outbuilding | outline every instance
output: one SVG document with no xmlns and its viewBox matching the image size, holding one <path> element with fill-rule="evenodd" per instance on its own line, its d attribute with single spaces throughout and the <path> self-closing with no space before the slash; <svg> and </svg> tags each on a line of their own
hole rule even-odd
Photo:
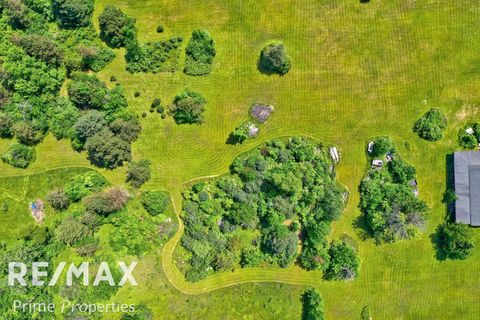
<svg viewBox="0 0 480 320">
<path fill-rule="evenodd" d="M 466 152 L 454 152 L 454 170 L 455 192 L 457 196 L 457 199 L 455 203 L 455 221 L 458 223 L 468 224 L 472 226 L 480 226 L 480 151 L 468 151 Z"/>
</svg>

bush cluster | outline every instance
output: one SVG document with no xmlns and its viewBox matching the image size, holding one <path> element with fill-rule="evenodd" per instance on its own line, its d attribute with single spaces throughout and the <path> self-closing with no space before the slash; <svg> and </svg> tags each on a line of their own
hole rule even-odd
<svg viewBox="0 0 480 320">
<path fill-rule="evenodd" d="M 275 140 L 259 147 L 250 153 L 237 158 L 231 168 L 231 174 L 214 181 L 196 184 L 184 193 L 183 214 L 186 228 L 181 244 L 191 253 L 190 266 L 185 275 L 189 281 L 195 281 L 206 277 L 209 266 L 215 270 L 228 270 L 238 265 L 251 266 L 267 263 L 287 267 L 297 258 L 298 242 L 298 230 L 300 226 L 303 237 L 301 264 L 308 269 L 324 269 L 328 264 L 328 244 L 327 237 L 330 223 L 339 216 L 343 208 L 343 189 L 335 180 L 335 173 L 331 170 L 332 162 L 328 154 L 328 149 L 304 139 L 295 137 L 287 140 Z M 254 230 L 260 234 L 258 238 L 250 239 L 255 245 L 239 245 L 236 239 L 241 229 Z"/>
<path fill-rule="evenodd" d="M 216 53 L 214 46 L 214 42 L 210 34 L 207 30 L 194 30 L 192 34 L 191 38 L 188 43 L 185 51 L 186 55 L 185 65 L 184 70 L 185 74 L 195 76 L 205 75 L 211 73 L 213 63 Z"/>
<path fill-rule="evenodd" d="M 291 64 L 291 59 L 288 54 L 285 45 L 280 41 L 272 41 L 274 40 L 268 42 L 262 50 L 260 56 L 259 61 L 259 65 L 260 69 L 267 72 L 271 72 L 276 73 L 282 75 L 286 74 L 290 70 Z"/>
<path fill-rule="evenodd" d="M 443 132 L 447 127 L 447 120 L 441 110 L 433 108 L 427 112 L 419 119 L 415 123 L 413 129 L 420 137 L 426 140 L 431 141 L 437 141 L 443 138 Z"/>
<path fill-rule="evenodd" d="M 418 198 L 415 193 L 416 185 L 415 168 L 404 161 L 395 149 L 393 142 L 388 138 L 383 137 L 375 139 L 374 149 L 369 161 L 376 159 L 385 161 L 382 168 L 371 167 L 368 171 L 360 186 L 360 207 L 365 217 L 367 225 L 375 239 L 379 242 L 393 242 L 400 239 L 409 239 L 415 237 L 424 227 L 428 208 L 425 202 Z M 391 161 L 387 161 L 387 152 Z"/>
</svg>

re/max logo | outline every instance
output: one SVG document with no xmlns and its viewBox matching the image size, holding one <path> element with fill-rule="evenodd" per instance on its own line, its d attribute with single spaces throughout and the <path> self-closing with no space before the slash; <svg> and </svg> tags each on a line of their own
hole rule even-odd
<svg viewBox="0 0 480 320">
<path fill-rule="evenodd" d="M 116 285 L 107 262 L 101 262 L 99 266 L 93 282 L 93 286 L 97 286 L 103 282 L 107 283 L 111 286 L 124 286 L 127 281 L 133 286 L 137 286 L 137 282 L 133 276 L 133 272 L 138 262 L 133 262 L 128 266 L 123 262 L 118 263 L 123 275 L 120 281 Z M 72 286 L 74 278 L 78 279 L 82 278 L 82 286 L 89 286 L 90 278 L 90 270 L 88 262 L 83 262 L 78 267 L 71 262 L 66 272 L 66 286 Z M 26 264 L 19 262 L 9 262 L 8 286 L 13 286 L 18 285 L 23 286 L 27 286 L 27 282 L 25 279 L 28 269 Z M 49 262 L 33 262 L 31 266 L 31 285 L 36 286 L 41 286 L 45 285 L 49 275 L 47 270 L 49 265 Z M 53 275 L 48 283 L 48 286 L 55 286 L 66 267 L 67 262 L 60 262 L 57 267 Z"/>
</svg>

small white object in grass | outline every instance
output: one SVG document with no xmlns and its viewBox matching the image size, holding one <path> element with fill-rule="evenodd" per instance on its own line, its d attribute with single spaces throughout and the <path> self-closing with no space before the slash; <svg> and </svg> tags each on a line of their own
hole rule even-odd
<svg viewBox="0 0 480 320">
<path fill-rule="evenodd" d="M 367 151 L 369 152 L 367 153 L 372 153 L 373 151 L 374 143 L 372 140 L 371 142 L 369 142 Z"/>
<path fill-rule="evenodd" d="M 466 133 L 470 135 L 474 134 L 474 132 L 473 128 L 469 127 L 471 128 L 467 128 L 465 131 Z"/>
</svg>

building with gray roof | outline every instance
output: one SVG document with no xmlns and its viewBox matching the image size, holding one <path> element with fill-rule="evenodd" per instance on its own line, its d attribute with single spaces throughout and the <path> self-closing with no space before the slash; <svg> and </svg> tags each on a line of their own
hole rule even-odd
<svg viewBox="0 0 480 320">
<path fill-rule="evenodd" d="M 480 152 L 476 151 L 470 151 L 468 152 L 455 152 L 454 157 L 455 191 L 457 198 L 455 205 L 455 221 L 458 223 L 468 224 L 472 226 L 480 226 Z"/>
</svg>

